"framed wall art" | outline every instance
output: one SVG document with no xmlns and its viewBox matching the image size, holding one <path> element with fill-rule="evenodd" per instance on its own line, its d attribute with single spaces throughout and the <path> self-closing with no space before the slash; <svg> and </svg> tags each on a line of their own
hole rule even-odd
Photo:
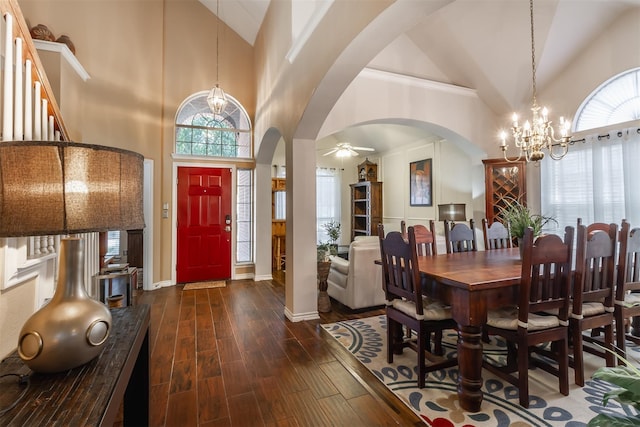
<svg viewBox="0 0 640 427">
<path fill-rule="evenodd" d="M 426 159 L 424 160 L 416 161 L 410 163 L 409 173 L 410 183 L 410 206 L 433 206 L 432 187 L 432 159 Z"/>
</svg>

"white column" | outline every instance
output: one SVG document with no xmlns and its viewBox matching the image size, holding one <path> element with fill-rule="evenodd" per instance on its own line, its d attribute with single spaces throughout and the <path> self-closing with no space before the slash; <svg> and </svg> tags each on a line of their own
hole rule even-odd
<svg viewBox="0 0 640 427">
<path fill-rule="evenodd" d="M 13 140 L 13 52 L 13 18 L 8 12 L 5 16 L 5 39 L 4 58 L 3 99 L 3 120 L 2 135 L 4 141 Z"/>
<path fill-rule="evenodd" d="M 33 111 L 32 68 L 32 63 L 28 58 L 25 62 L 24 96 L 24 140 L 32 140 L 33 136 Z"/>
<path fill-rule="evenodd" d="M 296 139 L 292 141 L 286 141 L 286 249 L 286 269 L 285 314 L 290 321 L 299 321 L 318 318 L 317 303 L 318 296 L 317 283 L 316 238 L 316 146 L 314 140 Z"/>
<path fill-rule="evenodd" d="M 20 38 L 16 38 L 15 43 L 15 73 L 14 112 L 14 140 L 24 140 L 23 129 L 23 68 L 22 64 L 23 54 L 22 55 L 23 47 L 23 40 Z"/>
<path fill-rule="evenodd" d="M 255 169 L 255 223 L 256 237 L 255 242 L 256 246 L 255 273 L 255 280 L 272 280 L 272 224 L 271 185 L 271 167 L 270 163 L 261 163 L 257 161 Z"/>
<path fill-rule="evenodd" d="M 42 116 L 41 111 L 41 83 L 37 80 L 34 85 L 34 89 L 33 118 L 34 118 L 33 125 L 33 140 L 41 140 L 42 138 L 41 120 Z"/>
</svg>

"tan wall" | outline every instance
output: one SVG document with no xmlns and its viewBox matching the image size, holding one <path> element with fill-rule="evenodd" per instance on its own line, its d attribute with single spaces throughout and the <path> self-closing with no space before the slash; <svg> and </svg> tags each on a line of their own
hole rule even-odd
<svg viewBox="0 0 640 427">
<path fill-rule="evenodd" d="M 33 279 L 17 286 L 4 290 L 0 294 L 0 358 L 3 358 L 16 349 L 18 343 L 19 333 L 22 326 L 34 311 L 34 304 L 37 280 Z"/>
<path fill-rule="evenodd" d="M 19 4 L 30 26 L 43 23 L 57 36 L 67 34 L 75 45 L 77 58 L 91 77 L 84 86 L 82 103 L 84 121 L 75 125 L 86 142 L 130 149 L 154 160 L 154 260 L 153 283 L 169 280 L 171 276 L 171 219 L 161 219 L 161 203 L 171 203 L 173 131 L 176 110 L 186 97 L 215 85 L 215 51 L 216 17 L 196 0 L 173 1 L 111 0 L 89 1 L 56 1 L 20 0 Z M 242 103 L 252 118 L 255 111 L 255 89 L 253 48 L 226 26 L 220 27 L 220 82 L 225 91 Z"/>
</svg>

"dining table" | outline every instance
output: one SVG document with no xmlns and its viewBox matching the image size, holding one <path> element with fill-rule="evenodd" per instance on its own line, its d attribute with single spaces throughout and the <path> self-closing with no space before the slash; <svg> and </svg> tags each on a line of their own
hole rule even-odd
<svg viewBox="0 0 640 427">
<path fill-rule="evenodd" d="M 430 256 L 420 256 L 418 260 L 420 273 L 434 280 L 422 281 L 428 283 L 422 292 L 451 306 L 452 316 L 457 325 L 458 333 L 457 347 L 459 372 L 457 390 L 460 405 L 465 411 L 476 412 L 480 411 L 483 398 L 482 388 L 483 382 L 482 375 L 483 353 L 482 331 L 487 319 L 488 310 L 517 303 L 518 293 L 522 266 L 519 248 L 463 252 Z"/>
</svg>

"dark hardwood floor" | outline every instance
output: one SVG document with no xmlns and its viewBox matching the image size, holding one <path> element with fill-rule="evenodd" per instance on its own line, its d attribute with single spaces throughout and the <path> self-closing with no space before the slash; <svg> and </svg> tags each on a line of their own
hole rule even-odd
<svg viewBox="0 0 640 427">
<path fill-rule="evenodd" d="M 279 280 L 255 282 L 250 280 L 229 281 L 226 288 L 182 291 L 182 285 L 136 294 L 136 302 L 151 305 L 151 426 L 363 426 L 422 425 L 420 419 L 389 391 L 349 353 L 325 333 L 319 324 L 383 313 L 382 309 L 354 313 L 334 300 L 332 312 L 321 314 L 320 320 L 292 323 L 284 317 L 284 287 Z"/>
</svg>

